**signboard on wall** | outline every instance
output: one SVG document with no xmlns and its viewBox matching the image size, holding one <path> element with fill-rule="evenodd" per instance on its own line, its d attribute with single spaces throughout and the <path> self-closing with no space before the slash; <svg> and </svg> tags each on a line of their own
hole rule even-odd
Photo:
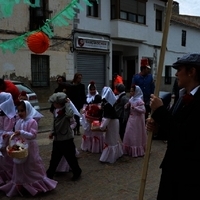
<svg viewBox="0 0 200 200">
<path fill-rule="evenodd" d="M 81 37 L 77 37 L 76 40 L 76 47 L 79 48 L 88 48 L 105 50 L 109 50 L 109 40 L 100 39 L 94 38 Z"/>
</svg>

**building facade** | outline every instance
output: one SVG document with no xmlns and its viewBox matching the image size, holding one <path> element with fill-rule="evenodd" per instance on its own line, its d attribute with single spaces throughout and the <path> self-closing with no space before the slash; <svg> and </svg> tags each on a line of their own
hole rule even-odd
<svg viewBox="0 0 200 200">
<path fill-rule="evenodd" d="M 85 6 L 84 10 L 78 13 L 76 22 L 74 25 L 74 42 L 75 50 L 74 57 L 76 69 L 82 73 L 84 83 L 88 84 L 91 79 L 95 79 L 99 89 L 104 85 L 111 84 L 112 76 L 115 72 L 121 75 L 123 77 L 127 90 L 131 85 L 131 81 L 134 74 L 140 72 L 140 62 L 142 58 L 148 58 L 150 64 L 152 68 L 152 73 L 156 82 L 156 76 L 161 48 L 165 16 L 167 5 L 167 0 L 99 0 L 98 2 L 95 0 L 91 0 L 93 7 Z M 179 3 L 174 1 L 171 22 L 170 24 L 162 76 L 162 81 L 161 90 L 171 91 L 174 79 L 175 72 L 171 67 L 172 63 L 184 54 L 190 52 L 198 52 L 200 43 L 197 40 L 200 32 L 199 25 L 200 24 L 199 17 L 180 15 L 179 12 Z M 100 46 L 96 48 L 90 48 L 90 46 L 77 46 L 77 41 L 81 38 L 85 39 L 86 43 L 89 41 L 96 40 L 100 43 L 108 43 L 108 49 L 102 49 Z M 92 76 L 95 66 L 101 74 L 99 78 L 96 76 Z M 104 79 L 101 78 L 104 72 Z M 83 54 L 85 55 L 85 59 L 83 59 Z M 92 60 L 94 56 L 96 60 Z M 79 62 L 81 58 L 83 62 Z"/>
</svg>

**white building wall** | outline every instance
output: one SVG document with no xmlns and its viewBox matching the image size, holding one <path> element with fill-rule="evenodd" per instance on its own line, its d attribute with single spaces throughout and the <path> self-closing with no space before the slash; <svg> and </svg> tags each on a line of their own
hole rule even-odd
<svg viewBox="0 0 200 200">
<path fill-rule="evenodd" d="M 170 25 L 168 38 L 167 47 L 165 59 L 165 65 L 171 65 L 180 57 L 187 53 L 199 53 L 200 51 L 200 42 L 199 38 L 200 34 L 200 30 L 196 28 L 193 28 L 189 26 L 182 25 L 172 22 L 171 21 L 171 25 Z M 186 46 L 181 46 L 181 40 L 182 30 L 185 30 L 186 32 Z M 176 76 L 175 75 L 176 70 L 172 69 L 172 76 Z M 164 73 L 163 71 L 163 75 L 164 77 Z"/>
<path fill-rule="evenodd" d="M 100 16 L 99 18 L 87 17 L 87 13 L 86 4 L 82 1 L 80 1 L 80 3 L 83 9 L 78 14 L 77 18 L 79 19 L 78 28 L 78 29 L 85 30 L 90 30 L 93 32 L 101 33 L 110 34 L 110 0 L 101 0 L 100 3 Z"/>
</svg>

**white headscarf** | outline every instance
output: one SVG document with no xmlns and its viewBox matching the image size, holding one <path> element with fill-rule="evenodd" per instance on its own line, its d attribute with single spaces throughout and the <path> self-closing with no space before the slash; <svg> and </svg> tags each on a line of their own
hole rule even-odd
<svg viewBox="0 0 200 200">
<path fill-rule="evenodd" d="M 26 119 L 37 118 L 45 117 L 40 113 L 31 105 L 29 101 L 24 100 L 24 101 L 26 108 Z"/>
<path fill-rule="evenodd" d="M 16 111 L 12 96 L 10 93 L 2 92 L 0 94 L 0 110 L 2 110 L 5 114 L 7 117 L 11 119 L 12 118 L 16 115 Z"/>
<path fill-rule="evenodd" d="M 105 100 L 113 106 L 117 99 L 115 95 L 110 87 L 104 87 L 102 91 L 102 96 L 101 94 L 102 98 L 103 99 L 107 99 Z"/>
<path fill-rule="evenodd" d="M 135 94 L 131 97 L 129 101 L 132 103 L 133 103 L 139 100 L 143 100 L 143 93 L 140 87 L 138 86 L 134 86 L 136 87 L 135 90 Z"/>
<path fill-rule="evenodd" d="M 95 96 L 100 93 L 98 93 L 98 92 L 95 84 L 93 84 L 96 90 L 96 93 L 93 95 L 90 94 L 90 89 L 91 83 L 90 83 L 87 88 L 88 90 L 88 94 L 86 96 L 87 98 L 86 99 L 87 103 L 89 103 L 93 101 L 94 101 Z"/>
</svg>

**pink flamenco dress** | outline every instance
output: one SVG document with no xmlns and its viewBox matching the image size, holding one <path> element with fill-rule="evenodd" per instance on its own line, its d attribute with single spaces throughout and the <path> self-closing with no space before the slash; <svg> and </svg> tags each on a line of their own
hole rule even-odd
<svg viewBox="0 0 200 200">
<path fill-rule="evenodd" d="M 84 151 L 87 151 L 93 153 L 101 153 L 103 149 L 104 139 L 104 132 L 100 131 L 92 131 L 91 128 L 91 124 L 94 119 L 92 120 L 86 120 L 87 116 L 90 116 L 91 112 L 92 111 L 92 115 L 97 117 L 96 121 L 97 120 L 101 117 L 101 111 L 100 106 L 101 100 L 101 96 L 97 90 L 97 88 L 94 82 L 95 81 L 91 81 L 88 86 L 88 92 L 86 96 L 86 100 L 87 104 L 84 105 L 82 110 L 84 114 L 81 117 L 81 123 L 84 130 L 84 133 L 82 137 L 81 149 Z M 92 110 L 94 108 L 93 112 Z"/>
<path fill-rule="evenodd" d="M 93 153 L 101 153 L 103 151 L 104 139 L 104 133 L 101 131 L 92 131 L 91 128 L 91 123 L 86 120 L 85 115 L 84 113 L 81 118 L 81 123 L 84 130 L 84 133 L 82 137 L 81 148 L 81 150 L 86 151 Z"/>
<path fill-rule="evenodd" d="M 1 92 L 0 95 L 0 186 L 4 185 L 4 184 L 10 180 L 11 180 L 13 168 L 13 162 L 12 158 L 8 156 L 6 149 L 9 143 L 9 135 L 11 135 L 15 124 L 15 117 L 16 113 L 14 103 L 12 97 L 10 93 Z M 7 136 L 4 135 L 6 134 Z"/>
<path fill-rule="evenodd" d="M 16 140 L 23 138 L 24 142 L 28 145 L 28 156 L 24 158 L 20 159 L 16 158 L 13 158 L 14 165 L 13 166 L 13 172 L 11 180 L 2 186 L 0 187 L 0 191 L 3 191 L 8 197 L 12 197 L 18 195 L 23 195 L 24 190 L 34 196 L 39 193 L 45 193 L 52 190 L 56 188 L 58 182 L 51 179 L 46 176 L 46 171 L 41 157 L 39 153 L 39 148 L 36 140 L 38 128 L 38 124 L 33 117 L 37 117 L 37 114 L 40 115 L 31 105 L 28 101 L 24 101 L 26 106 L 26 118 L 18 120 L 15 126 L 15 131 L 20 131 L 20 136 L 14 136 L 12 140 Z"/>
<path fill-rule="evenodd" d="M 85 115 L 86 114 L 82 114 L 81 119 L 80 117 L 80 122 L 83 128 L 84 132 L 82 138 L 81 145 L 81 149 L 82 151 L 86 151 L 91 152 L 92 150 L 92 132 L 90 128 L 90 123 L 86 120 Z"/>
<path fill-rule="evenodd" d="M 143 95 L 141 90 L 137 85 L 136 87 L 134 96 L 129 99 L 129 103 L 126 105 L 128 105 L 130 109 L 130 113 L 126 127 L 126 128 L 123 141 L 123 150 L 124 154 L 134 157 L 140 157 L 145 155 L 145 151 L 147 142 L 147 135 L 145 125 L 145 108 L 143 100 Z"/>
<path fill-rule="evenodd" d="M 123 151 L 122 144 L 119 133 L 119 121 L 116 114 L 115 110 L 113 106 L 116 101 L 116 98 L 110 87 L 104 87 L 102 91 L 102 102 L 103 100 L 102 106 L 103 112 L 103 116 L 100 127 L 101 130 L 105 130 L 105 134 L 104 147 L 102 153 L 100 157 L 100 161 L 103 162 L 113 163 L 117 161 L 117 159 L 123 156 Z"/>
</svg>

